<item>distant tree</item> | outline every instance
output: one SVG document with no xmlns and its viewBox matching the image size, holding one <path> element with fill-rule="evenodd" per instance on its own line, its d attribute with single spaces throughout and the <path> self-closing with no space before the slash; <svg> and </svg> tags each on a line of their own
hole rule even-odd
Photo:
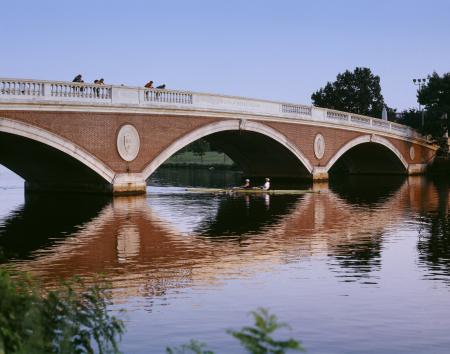
<svg viewBox="0 0 450 354">
<path fill-rule="evenodd" d="M 206 152 L 210 151 L 210 145 L 208 141 L 204 139 L 200 139 L 191 144 L 192 152 L 196 155 L 200 156 L 202 163 L 203 161 L 203 156 L 204 156 Z"/>
<path fill-rule="evenodd" d="M 417 96 L 419 103 L 425 107 L 425 120 L 424 133 L 433 135 L 435 137 L 441 137 L 449 126 L 450 114 L 450 73 L 446 73 L 441 77 L 435 71 L 432 75 L 428 76 L 428 83 L 419 91 Z"/>
<path fill-rule="evenodd" d="M 397 123 L 403 124 L 411 127 L 417 130 L 421 131 L 422 129 L 421 124 L 422 116 L 422 112 L 416 109 L 408 109 L 410 110 L 405 110 L 399 113 L 398 117 L 396 120 Z"/>
<path fill-rule="evenodd" d="M 380 80 L 379 76 L 373 75 L 369 68 L 357 67 L 353 72 L 347 71 L 337 75 L 336 81 L 327 83 L 324 87 L 313 93 L 311 97 L 314 105 L 321 107 L 345 111 L 348 112 L 376 117 L 381 117 L 384 104 L 384 100 L 381 91 Z"/>
</svg>

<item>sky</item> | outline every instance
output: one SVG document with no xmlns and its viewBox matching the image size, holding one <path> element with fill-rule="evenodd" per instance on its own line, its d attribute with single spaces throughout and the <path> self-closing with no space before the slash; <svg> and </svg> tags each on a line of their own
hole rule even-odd
<svg viewBox="0 0 450 354">
<path fill-rule="evenodd" d="M 416 89 L 411 79 L 425 77 L 435 71 L 440 74 L 450 71 L 450 0 L 397 0 L 385 1 L 347 0 L 248 1 L 240 0 L 208 1 L 96 0 L 58 1 L 42 0 L 14 1 L 0 0 L 1 28 L 0 77 L 57 80 L 71 80 L 80 72 L 87 83 L 103 76 L 106 83 L 139 86 L 152 79 L 157 85 L 165 83 L 168 88 L 216 93 L 306 104 L 311 104 L 311 94 L 330 81 L 334 81 L 338 73 L 360 66 L 368 67 L 381 78 L 382 93 L 388 106 L 401 110 L 417 106 Z"/>
</svg>

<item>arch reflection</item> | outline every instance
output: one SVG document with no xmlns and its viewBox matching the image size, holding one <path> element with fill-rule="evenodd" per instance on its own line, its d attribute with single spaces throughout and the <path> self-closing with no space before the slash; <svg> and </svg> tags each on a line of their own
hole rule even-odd
<svg viewBox="0 0 450 354">
<path fill-rule="evenodd" d="M 47 243 L 37 244 L 34 252 L 16 263 L 20 268 L 37 274 L 50 284 L 60 277 L 80 275 L 89 279 L 92 273 L 105 273 L 121 296 L 132 295 L 152 296 L 163 294 L 167 289 L 195 284 L 215 283 L 224 276 L 265 271 L 276 265 L 316 258 L 325 259 L 328 267 L 341 281 L 377 281 L 376 273 L 382 265 L 383 245 L 391 230 L 415 215 L 440 208 L 435 185 L 424 180 L 408 178 L 396 190 L 393 186 L 377 193 L 376 205 L 363 208 L 359 202 L 351 203 L 347 193 L 332 190 L 298 196 L 269 196 L 232 197 L 224 195 L 203 195 L 180 193 L 155 194 L 144 197 L 117 198 L 104 205 L 102 210 L 90 213 L 90 219 L 60 221 L 66 225 L 62 228 L 70 236 L 56 242 L 48 237 Z M 53 230 L 41 231 L 51 236 Z M 14 223 L 21 223 L 18 215 Z"/>
</svg>

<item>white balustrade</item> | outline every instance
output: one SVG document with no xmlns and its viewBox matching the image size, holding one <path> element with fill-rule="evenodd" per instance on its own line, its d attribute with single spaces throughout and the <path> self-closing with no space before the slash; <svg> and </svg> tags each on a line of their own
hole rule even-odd
<svg viewBox="0 0 450 354">
<path fill-rule="evenodd" d="M 379 127 L 384 129 L 389 130 L 391 126 L 390 127 L 390 122 L 385 120 L 377 119 L 372 119 L 372 126 L 375 127 Z"/>
<path fill-rule="evenodd" d="M 363 116 L 357 115 L 351 115 L 351 117 L 350 119 L 352 123 L 363 125 L 367 125 L 370 126 L 371 124 L 371 118 Z"/>
<path fill-rule="evenodd" d="M 20 95 L 29 96 L 44 96 L 44 83 L 22 80 L 8 80 L 0 79 L 0 95 L 13 95 L 22 96 Z"/>
<path fill-rule="evenodd" d="M 111 99 L 111 87 L 109 86 L 91 84 L 77 83 L 50 83 L 50 88 L 49 92 L 50 96 L 55 97 L 69 97 L 84 98 L 104 100 L 107 99 Z"/>
<path fill-rule="evenodd" d="M 14 102 L 25 102 L 29 100 L 33 102 L 49 102 L 56 103 L 68 101 L 72 104 L 111 104 L 117 106 L 129 106 L 147 108 L 154 106 L 160 107 L 201 110 L 205 111 L 226 112 L 233 114 L 244 114 L 263 115 L 274 119 L 283 118 L 306 120 L 329 124 L 351 126 L 415 139 L 424 140 L 422 136 L 412 129 L 406 126 L 375 118 L 333 110 L 297 104 L 282 103 L 237 97 L 172 90 L 108 85 L 99 85 L 84 83 L 45 81 L 0 78 L 0 104 Z"/>
<path fill-rule="evenodd" d="M 149 89 L 144 91 L 144 100 L 152 102 L 172 103 L 189 104 L 193 104 L 192 94 L 190 93 L 179 92 L 170 90 L 162 89 Z"/>
<path fill-rule="evenodd" d="M 342 121 L 348 121 L 349 119 L 349 115 L 346 113 L 341 112 L 337 111 L 327 110 L 326 115 L 327 118 L 330 119 Z"/>
<path fill-rule="evenodd" d="M 408 131 L 408 127 L 403 125 L 391 122 L 391 129 L 397 132 L 403 133 L 407 133 Z"/>
<path fill-rule="evenodd" d="M 312 108 L 307 106 L 291 104 L 281 104 L 281 111 L 284 113 L 292 113 L 296 114 L 303 115 L 311 116 L 312 112 Z"/>
</svg>

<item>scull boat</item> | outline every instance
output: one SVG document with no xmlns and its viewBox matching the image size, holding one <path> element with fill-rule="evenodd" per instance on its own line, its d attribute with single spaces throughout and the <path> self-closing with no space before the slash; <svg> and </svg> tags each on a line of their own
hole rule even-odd
<svg viewBox="0 0 450 354">
<path fill-rule="evenodd" d="M 308 190 L 270 190 L 256 189 L 258 188 L 252 189 L 248 189 L 234 188 L 230 189 L 210 188 L 186 188 L 185 191 L 193 193 L 201 193 L 224 194 L 269 194 L 274 195 L 274 194 L 278 195 L 285 194 L 300 194 L 313 193 L 316 191 Z"/>
</svg>

